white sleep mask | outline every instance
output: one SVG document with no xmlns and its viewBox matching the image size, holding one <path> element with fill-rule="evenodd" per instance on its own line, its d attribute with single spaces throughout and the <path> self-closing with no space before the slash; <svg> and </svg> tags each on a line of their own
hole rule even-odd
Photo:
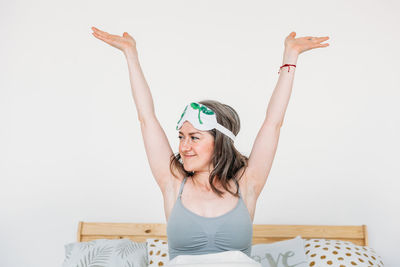
<svg viewBox="0 0 400 267">
<path fill-rule="evenodd" d="M 199 103 L 193 102 L 188 105 L 185 108 L 178 123 L 177 122 L 176 130 L 180 129 L 185 121 L 189 121 L 195 128 L 202 131 L 206 131 L 210 130 L 215 129 L 219 131 L 229 137 L 234 141 L 236 136 L 229 130 L 217 122 L 216 115 L 214 111 L 204 105 Z"/>
</svg>

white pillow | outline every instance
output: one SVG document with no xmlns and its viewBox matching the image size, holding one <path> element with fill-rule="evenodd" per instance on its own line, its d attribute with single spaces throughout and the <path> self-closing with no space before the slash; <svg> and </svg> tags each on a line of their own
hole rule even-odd
<svg viewBox="0 0 400 267">
<path fill-rule="evenodd" d="M 189 267 L 194 266 L 199 267 L 204 266 L 208 267 L 212 267 L 216 266 L 221 267 L 225 266 L 228 267 L 260 267 L 260 265 L 245 254 L 240 251 L 228 251 L 224 252 L 207 254 L 199 255 L 180 255 L 176 257 L 171 261 L 169 261 L 168 246 L 167 240 L 150 238 L 146 239 L 147 245 L 148 261 L 149 267 L 158 266 L 170 266 Z M 231 262 L 227 263 L 226 262 L 227 255 Z M 233 259 L 235 262 L 231 263 Z"/>
<path fill-rule="evenodd" d="M 180 255 L 176 257 L 167 264 L 168 267 L 198 267 L 202 266 L 209 267 L 261 267 L 261 264 L 253 260 L 241 251 L 226 251 L 222 252 L 197 255 Z"/>
<path fill-rule="evenodd" d="M 376 267 L 383 267 L 384 265 L 381 258 L 373 249 L 366 246 L 359 246 L 347 241 L 323 239 L 305 239 L 305 244 L 306 254 L 309 259 L 309 266 L 319 267 L 320 266 L 350 266 L 365 267 L 369 266 Z"/>
<path fill-rule="evenodd" d="M 263 267 L 278 267 L 285 266 L 308 267 L 308 259 L 305 253 L 304 244 L 304 240 L 299 236 L 295 237 L 297 238 L 266 244 L 261 244 L 253 245 L 251 251 L 251 258 L 262 264 Z"/>
<path fill-rule="evenodd" d="M 65 258 L 62 267 L 83 267 L 90 266 L 113 267 L 129 267 L 133 266 L 138 267 L 147 267 L 147 256 L 146 243 L 144 242 L 140 243 L 134 242 L 129 239 L 98 239 L 87 242 L 75 242 L 64 245 L 65 249 Z"/>
</svg>

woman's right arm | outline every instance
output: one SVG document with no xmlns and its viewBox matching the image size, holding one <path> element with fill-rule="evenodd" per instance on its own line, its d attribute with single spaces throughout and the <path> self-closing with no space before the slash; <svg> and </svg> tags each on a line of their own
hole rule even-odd
<svg viewBox="0 0 400 267">
<path fill-rule="evenodd" d="M 97 38 L 121 50 L 124 54 L 127 60 L 132 93 L 136 107 L 139 121 L 144 142 L 145 149 L 152 173 L 163 194 L 171 182 L 171 174 L 169 166 L 171 156 L 173 152 L 164 131 L 155 115 L 154 105 L 150 89 L 146 81 L 139 62 L 137 49 L 135 40 L 126 32 L 122 36 L 108 34 L 93 27 L 93 35 Z"/>
</svg>

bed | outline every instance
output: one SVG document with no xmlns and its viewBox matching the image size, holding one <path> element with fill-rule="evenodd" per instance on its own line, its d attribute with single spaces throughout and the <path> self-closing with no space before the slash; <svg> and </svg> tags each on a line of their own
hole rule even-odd
<svg viewBox="0 0 400 267">
<path fill-rule="evenodd" d="M 364 246 L 368 246 L 367 225 L 345 225 L 341 226 L 323 225 L 281 225 L 253 224 L 253 244 L 270 243 L 294 238 L 299 235 L 305 239 L 331 239 L 349 241 L 357 245 Z M 166 224 L 154 223 L 123 223 L 101 222 L 86 222 L 80 221 L 78 225 L 77 242 L 85 242 L 100 239 L 118 239 L 127 238 L 137 242 L 144 242 L 149 238 L 167 239 L 166 232 Z"/>
<path fill-rule="evenodd" d="M 265 267 L 286 266 L 307 267 L 312 266 L 316 267 L 333 266 L 375 266 L 380 267 L 384 266 L 381 258 L 373 249 L 369 247 L 367 229 L 367 225 L 283 225 L 253 224 L 253 233 L 251 255 L 246 255 L 239 251 L 228 251 L 218 254 L 209 254 L 192 256 L 182 255 L 169 260 L 166 227 L 166 223 L 128 223 L 106 222 L 89 222 L 79 221 L 76 242 L 65 245 L 66 257 L 62 267 L 90 266 L 94 262 L 100 266 L 110 267 L 155 266 L 168 266 L 181 267 L 204 266 L 205 260 L 217 260 L 213 256 L 218 256 L 220 261 L 206 266 L 260 266 Z M 224 265 L 226 260 L 239 259 L 245 255 L 247 263 L 233 262 L 238 265 L 228 264 Z"/>
</svg>

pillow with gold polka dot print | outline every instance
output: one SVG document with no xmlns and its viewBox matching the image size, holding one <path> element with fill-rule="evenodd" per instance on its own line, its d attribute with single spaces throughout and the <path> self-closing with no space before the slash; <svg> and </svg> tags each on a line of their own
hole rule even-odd
<svg viewBox="0 0 400 267">
<path fill-rule="evenodd" d="M 348 241 L 321 239 L 304 239 L 305 252 L 308 257 L 308 262 L 310 267 L 323 267 L 327 266 L 338 267 L 383 267 L 384 265 L 380 256 L 371 248 L 367 246 L 360 246 Z"/>
<path fill-rule="evenodd" d="M 157 267 L 162 266 L 166 266 L 169 261 L 168 247 L 167 240 L 151 238 L 147 239 L 146 240 L 147 244 L 148 266 L 148 267 L 157 266 Z"/>
</svg>

